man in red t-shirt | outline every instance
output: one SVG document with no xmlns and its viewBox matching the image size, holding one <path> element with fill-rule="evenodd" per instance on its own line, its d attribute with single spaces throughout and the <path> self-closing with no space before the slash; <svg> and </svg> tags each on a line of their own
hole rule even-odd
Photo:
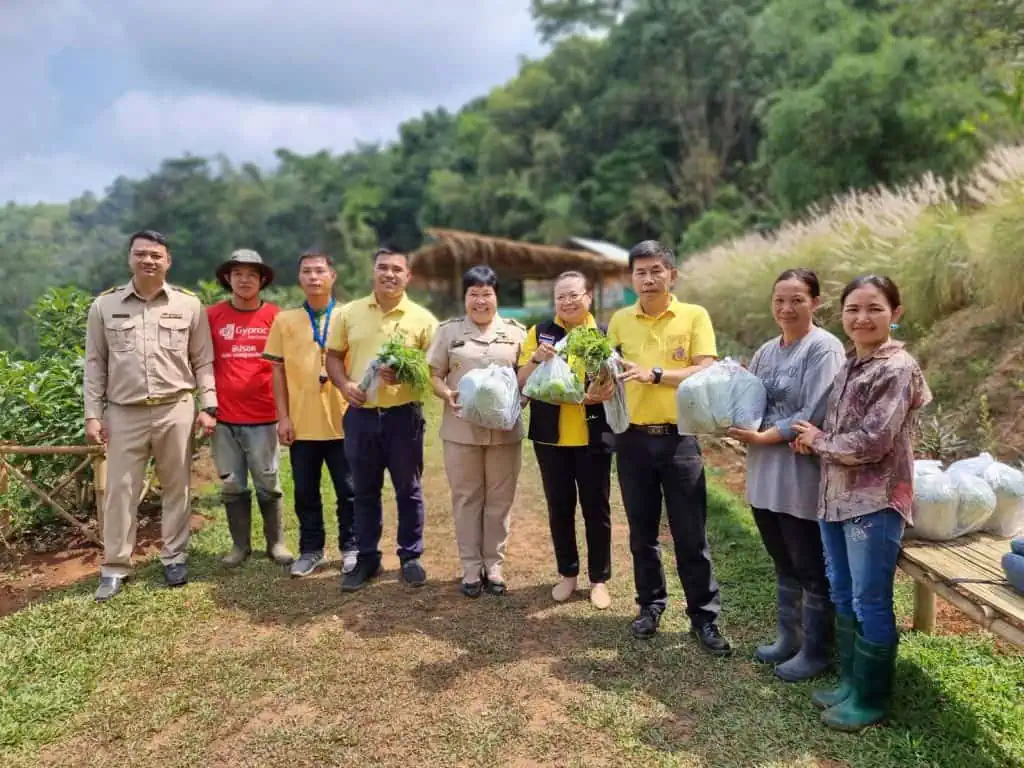
<svg viewBox="0 0 1024 768">
<path fill-rule="evenodd" d="M 294 558 L 283 542 L 282 493 L 279 478 L 280 451 L 276 429 L 277 415 L 273 393 L 272 364 L 262 357 L 272 323 L 279 311 L 278 307 L 262 300 L 259 292 L 273 281 L 274 272 L 254 250 L 235 250 L 216 272 L 216 278 L 232 296 L 207 310 L 214 347 L 214 372 L 218 396 L 217 426 L 213 439 L 213 457 L 222 482 L 221 497 L 225 507 L 234 549 L 221 560 L 227 565 L 238 566 L 251 554 L 251 497 L 247 479 L 251 475 L 264 522 L 268 557 L 280 564 L 290 564 Z"/>
</svg>

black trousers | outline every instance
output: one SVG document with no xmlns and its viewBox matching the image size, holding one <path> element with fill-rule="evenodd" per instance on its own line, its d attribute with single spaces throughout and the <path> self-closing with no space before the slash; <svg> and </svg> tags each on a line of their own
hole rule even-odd
<svg viewBox="0 0 1024 768">
<path fill-rule="evenodd" d="M 651 435 L 631 427 L 617 438 L 617 462 L 619 481 L 630 529 L 630 548 L 632 553 L 638 605 L 663 611 L 667 604 L 666 582 L 660 554 L 659 537 L 663 500 L 665 505 L 676 558 L 678 573 L 687 602 L 687 613 L 695 625 L 716 621 L 721 609 L 719 586 L 714 577 L 706 533 L 707 497 L 703 460 L 696 438 L 677 434 Z"/>
<path fill-rule="evenodd" d="M 759 530 L 766 550 L 772 559 L 778 577 L 797 581 L 806 592 L 826 597 L 830 596 L 819 523 L 815 520 L 805 520 L 790 515 L 752 507 L 754 520 Z"/>
<path fill-rule="evenodd" d="M 337 501 L 336 510 L 339 540 L 339 549 L 343 552 L 357 549 L 357 543 L 354 533 L 354 496 L 352 475 L 346 457 L 344 439 L 331 440 L 296 440 L 290 448 L 290 452 L 295 498 L 295 509 L 300 525 L 300 554 L 322 551 L 325 546 L 325 533 L 322 501 L 320 487 L 322 466 L 326 464 L 334 487 Z"/>
<path fill-rule="evenodd" d="M 580 569 L 575 522 L 577 497 L 582 508 L 587 546 L 588 576 L 591 583 L 607 582 L 611 576 L 611 531 L 610 488 L 611 454 L 594 451 L 588 447 L 563 447 L 533 443 L 548 507 L 549 523 L 559 575 L 566 577 L 577 577 Z"/>
</svg>

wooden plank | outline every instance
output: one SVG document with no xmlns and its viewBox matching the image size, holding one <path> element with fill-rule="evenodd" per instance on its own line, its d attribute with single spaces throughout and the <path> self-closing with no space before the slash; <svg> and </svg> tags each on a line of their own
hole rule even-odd
<svg viewBox="0 0 1024 768">
<path fill-rule="evenodd" d="M 0 445 L 0 455 L 6 454 L 11 455 L 91 455 L 102 453 L 104 449 L 100 446 L 30 446 Z"/>
</svg>

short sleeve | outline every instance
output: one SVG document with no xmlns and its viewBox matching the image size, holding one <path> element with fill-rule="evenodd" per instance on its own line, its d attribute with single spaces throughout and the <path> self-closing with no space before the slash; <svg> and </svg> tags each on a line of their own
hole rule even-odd
<svg viewBox="0 0 1024 768">
<path fill-rule="evenodd" d="M 420 348 L 426 351 L 431 345 L 434 337 L 438 331 L 439 323 L 436 317 L 428 311 L 424 310 L 423 329 L 420 336 Z"/>
<path fill-rule="evenodd" d="M 349 344 L 348 337 L 348 318 L 349 312 L 347 304 L 344 312 L 342 312 L 338 320 L 331 329 L 328 338 L 326 346 L 327 350 L 343 355 L 348 351 Z"/>
<path fill-rule="evenodd" d="M 449 345 L 447 342 L 447 332 L 445 328 L 438 328 L 434 335 L 426 354 L 427 360 L 434 374 L 442 378 L 447 377 L 449 370 Z"/>
<path fill-rule="evenodd" d="M 696 314 L 693 321 L 690 352 L 689 356 L 691 360 L 700 357 L 718 357 L 715 335 L 709 314 L 705 308 L 696 306 Z"/>
<path fill-rule="evenodd" d="M 525 338 L 520 347 L 518 363 L 520 367 L 527 365 L 537 350 L 538 346 L 537 339 L 537 330 L 535 325 L 528 330 Z"/>
<path fill-rule="evenodd" d="M 273 320 L 264 350 L 263 357 L 275 362 L 283 362 L 284 358 L 284 347 L 282 323 L 281 315 L 277 315 Z"/>
<path fill-rule="evenodd" d="M 619 316 L 616 312 L 612 317 L 607 328 L 606 335 L 612 349 L 617 349 L 621 343 L 621 339 L 619 333 Z"/>
</svg>

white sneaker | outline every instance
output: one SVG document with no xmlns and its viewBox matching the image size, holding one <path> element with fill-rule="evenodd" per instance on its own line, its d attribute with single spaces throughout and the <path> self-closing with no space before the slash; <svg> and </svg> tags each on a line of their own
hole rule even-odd
<svg viewBox="0 0 1024 768">
<path fill-rule="evenodd" d="M 552 588 L 552 598 L 557 602 L 564 602 L 571 598 L 576 590 L 577 582 L 577 577 L 563 577 L 561 581 Z"/>
<path fill-rule="evenodd" d="M 342 574 L 348 574 L 355 570 L 358 560 L 358 551 L 349 550 L 343 553 Z"/>
<path fill-rule="evenodd" d="M 596 583 L 591 585 L 590 596 L 590 600 L 593 606 L 599 610 L 604 610 L 610 607 L 611 603 L 611 597 L 606 585 L 603 583 Z"/>
</svg>

